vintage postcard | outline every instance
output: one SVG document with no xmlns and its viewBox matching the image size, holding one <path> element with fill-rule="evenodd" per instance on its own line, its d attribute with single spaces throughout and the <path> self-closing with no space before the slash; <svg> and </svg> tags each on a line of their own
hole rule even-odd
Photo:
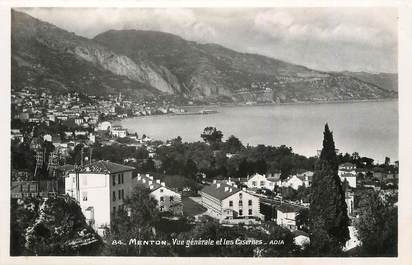
<svg viewBox="0 0 412 265">
<path fill-rule="evenodd" d="M 104 257 L 128 257 L 127 262 L 149 262 L 144 257 L 179 257 L 186 263 L 188 258 L 241 258 L 239 262 L 271 261 L 275 258 L 355 258 L 356 262 L 385 257 L 386 262 L 401 262 L 401 233 L 409 234 L 410 214 L 399 209 L 403 203 L 400 194 L 406 175 L 399 169 L 410 162 L 400 148 L 408 139 L 400 139 L 402 124 L 408 124 L 408 116 L 401 120 L 401 88 L 401 56 L 402 6 L 408 7 L 407 2 L 341 6 L 320 4 L 312 6 L 286 5 L 210 5 L 172 4 L 145 5 L 133 2 L 120 6 L 110 2 L 106 5 L 24 3 L 11 2 L 3 8 L 8 19 L 6 39 L 10 50 L 4 52 L 9 72 L 2 72 L 2 76 L 10 76 L 10 82 L 5 86 L 4 107 L 9 110 L 4 134 L 6 175 L 4 211 L 6 215 L 6 263 L 30 263 L 39 257 L 60 256 L 95 257 L 94 262 L 121 261 Z"/>
</svg>

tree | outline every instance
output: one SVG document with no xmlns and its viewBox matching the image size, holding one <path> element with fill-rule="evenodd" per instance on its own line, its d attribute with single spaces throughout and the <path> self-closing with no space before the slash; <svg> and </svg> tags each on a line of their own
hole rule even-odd
<svg viewBox="0 0 412 265">
<path fill-rule="evenodd" d="M 135 238 L 138 240 L 150 240 L 159 239 L 154 225 L 160 221 L 160 213 L 157 208 L 157 201 L 150 196 L 150 190 L 138 184 L 133 191 L 130 197 L 126 198 L 123 209 L 119 209 L 113 216 L 113 220 L 111 228 L 106 238 L 107 242 L 112 242 L 114 240 Z M 158 247 L 154 248 L 150 246 L 140 246 L 128 245 L 120 247 L 118 246 L 113 246 L 109 244 L 106 249 L 104 254 L 109 255 L 135 256 L 160 255 L 158 251 L 162 251 Z"/>
<path fill-rule="evenodd" d="M 227 152 L 232 153 L 236 153 L 240 151 L 240 150 L 244 148 L 243 144 L 241 142 L 238 138 L 233 135 L 232 135 L 226 140 L 225 145 L 226 143 Z"/>
<path fill-rule="evenodd" d="M 360 255 L 365 256 L 397 256 L 398 228 L 398 212 L 397 207 L 393 205 L 393 202 L 389 200 L 387 201 L 382 200 L 378 193 L 372 190 L 369 190 L 360 197 L 359 207 L 360 215 L 355 224 L 355 226 L 358 232 L 358 236 L 362 244 L 360 251 Z"/>
<path fill-rule="evenodd" d="M 345 197 L 337 171 L 337 167 L 335 147 L 332 133 L 329 129 L 328 125 L 326 123 L 324 133 L 323 148 L 315 167 L 315 171 L 313 177 L 313 182 L 311 187 L 310 204 L 310 211 L 311 229 L 317 228 L 318 234 L 324 236 L 324 232 L 331 238 L 331 242 L 335 242 L 341 246 L 349 239 L 349 233 L 348 229 L 349 221 L 347 214 L 347 207 L 345 201 Z M 316 238 L 311 238 L 311 242 L 316 241 Z M 325 230 L 323 232 L 319 230 Z"/>
<path fill-rule="evenodd" d="M 211 144 L 220 143 L 223 137 L 223 133 L 219 130 L 218 130 L 214 127 L 206 127 L 201 135 L 201 138 L 207 143 Z"/>
<path fill-rule="evenodd" d="M 184 170 L 184 174 L 186 177 L 195 178 L 196 174 L 198 171 L 197 165 L 196 164 L 192 159 L 188 159 L 185 165 Z"/>
</svg>

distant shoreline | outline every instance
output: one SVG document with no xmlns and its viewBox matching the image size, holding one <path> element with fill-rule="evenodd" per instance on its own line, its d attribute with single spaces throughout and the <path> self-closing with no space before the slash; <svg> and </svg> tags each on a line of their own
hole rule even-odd
<svg viewBox="0 0 412 265">
<path fill-rule="evenodd" d="M 323 101 L 319 101 L 313 102 L 309 101 L 303 102 L 296 102 L 274 103 L 260 103 L 252 104 L 240 103 L 242 104 L 236 103 L 210 104 L 211 105 L 187 105 L 179 106 L 180 108 L 187 109 L 212 108 L 227 107 L 245 107 L 268 106 L 274 106 L 297 105 L 312 105 L 335 104 L 343 104 L 358 103 L 377 102 L 381 102 L 398 101 L 398 98 L 388 98 L 386 99 L 373 99 L 345 100 Z M 120 122 L 127 119 L 144 118 L 159 116 L 186 116 L 187 115 L 173 113 L 166 114 L 145 115 L 122 118 L 115 118 L 110 121 L 116 122 Z M 216 112 L 204 114 L 196 113 L 196 115 L 208 115 L 217 114 L 220 112 L 216 110 Z M 191 115 L 193 114 L 186 114 Z"/>
<path fill-rule="evenodd" d="M 225 103 L 205 105 L 189 105 L 179 106 L 182 108 L 196 108 L 219 107 L 242 107 L 265 106 L 271 106 L 294 105 L 307 105 L 330 104 L 340 104 L 355 103 L 376 102 L 397 101 L 400 99 L 396 98 L 387 98 L 385 99 L 364 99 L 342 100 L 320 101 L 308 101 L 294 102 L 274 103 L 274 102 L 250 104 L 242 103 Z"/>
</svg>

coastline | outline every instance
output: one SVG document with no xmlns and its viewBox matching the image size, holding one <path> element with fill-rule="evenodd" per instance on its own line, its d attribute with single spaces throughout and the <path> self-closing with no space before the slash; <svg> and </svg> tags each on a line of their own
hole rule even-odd
<svg viewBox="0 0 412 265">
<path fill-rule="evenodd" d="M 335 104 L 349 104 L 358 103 L 377 102 L 381 102 L 398 101 L 398 98 L 387 98 L 385 99 L 363 99 L 345 100 L 323 101 L 306 101 L 296 102 L 274 103 L 275 102 L 267 103 L 258 103 L 254 104 L 238 103 L 223 103 L 219 104 L 199 105 L 186 105 L 180 106 L 180 108 L 187 109 L 211 108 L 228 107 L 245 107 L 268 106 L 277 106 L 300 105 L 312 105 Z M 174 116 L 197 115 L 206 115 L 217 114 L 220 112 L 218 111 L 211 113 L 190 113 L 186 114 L 172 113 L 163 114 L 147 115 L 135 116 L 123 118 L 117 118 L 109 120 L 112 122 L 120 122 L 124 120 L 137 118 L 141 118 L 159 116 Z"/>
<path fill-rule="evenodd" d="M 218 104 L 200 105 L 184 105 L 180 108 L 195 108 L 218 107 L 242 107 L 265 106 L 271 106 L 294 105 L 308 105 L 331 104 L 343 104 L 356 103 L 377 102 L 398 101 L 400 98 L 386 98 L 384 99 L 363 99 L 343 100 L 339 100 L 317 101 L 307 101 L 291 102 L 275 103 L 277 102 L 259 103 L 252 104 L 240 103 L 222 103 Z"/>
</svg>

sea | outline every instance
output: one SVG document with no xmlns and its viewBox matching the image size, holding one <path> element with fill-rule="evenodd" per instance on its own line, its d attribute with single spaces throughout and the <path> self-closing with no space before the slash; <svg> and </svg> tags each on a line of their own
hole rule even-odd
<svg viewBox="0 0 412 265">
<path fill-rule="evenodd" d="M 362 156 L 373 158 L 377 162 L 383 162 L 386 156 L 393 161 L 398 160 L 398 100 L 393 100 L 381 101 L 352 102 L 338 103 L 304 104 L 264 105 L 238 106 L 224 106 L 190 107 L 187 111 L 216 110 L 218 113 L 198 115 L 160 115 L 137 117 L 121 120 L 120 124 L 131 132 L 136 132 L 139 136 L 145 134 L 153 139 L 166 140 L 181 136 L 184 142 L 202 141 L 200 135 L 205 127 L 212 126 L 223 132 L 224 140 L 233 135 L 239 138 L 244 145 L 256 145 L 260 144 L 277 146 L 284 145 L 291 147 L 295 153 L 307 156 L 315 156 L 322 147 L 324 124 L 328 123 L 330 128 L 333 132 L 336 148 L 343 153 L 350 153 L 357 152 Z"/>
</svg>

